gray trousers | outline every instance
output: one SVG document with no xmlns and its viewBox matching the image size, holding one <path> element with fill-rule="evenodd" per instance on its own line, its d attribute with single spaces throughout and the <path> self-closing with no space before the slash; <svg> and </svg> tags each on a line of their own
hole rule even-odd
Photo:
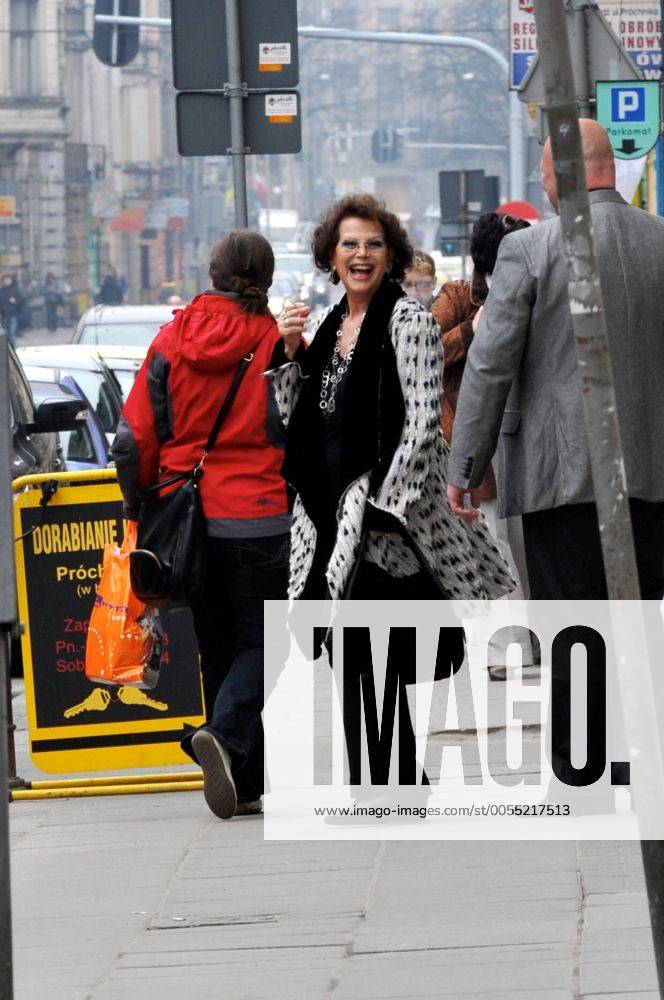
<svg viewBox="0 0 664 1000">
<path fill-rule="evenodd" d="M 527 600 L 529 596 L 528 576 L 526 568 L 521 517 L 497 518 L 497 500 L 484 500 L 481 505 L 487 524 L 501 554 L 507 563 L 517 583 L 516 590 L 500 600 Z M 489 640 L 487 657 L 489 665 L 505 665 L 505 646 L 502 641 L 498 647 Z M 523 651 L 523 665 L 533 664 L 533 652 L 529 642 L 527 647 Z M 517 623 L 527 628 L 528 624 L 525 619 Z"/>
</svg>

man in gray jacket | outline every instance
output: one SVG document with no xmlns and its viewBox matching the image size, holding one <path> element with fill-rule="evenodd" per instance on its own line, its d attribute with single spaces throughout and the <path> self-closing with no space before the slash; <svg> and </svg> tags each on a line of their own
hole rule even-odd
<svg viewBox="0 0 664 1000">
<path fill-rule="evenodd" d="M 464 507 L 465 499 L 479 486 L 498 446 L 498 489 L 500 517 L 522 514 L 531 599 L 603 599 L 607 596 L 568 295 L 568 267 L 558 218 L 507 236 L 502 242 L 487 302 L 482 312 L 464 371 L 451 447 L 448 498 L 453 511 L 468 521 L 477 516 L 473 507 Z M 627 204 L 615 189 L 615 164 L 608 136 L 600 124 L 583 119 L 580 125 L 602 287 L 642 593 L 645 599 L 664 595 L 664 220 Z M 558 202 L 550 141 L 542 156 L 542 183 L 555 210 Z"/>
</svg>

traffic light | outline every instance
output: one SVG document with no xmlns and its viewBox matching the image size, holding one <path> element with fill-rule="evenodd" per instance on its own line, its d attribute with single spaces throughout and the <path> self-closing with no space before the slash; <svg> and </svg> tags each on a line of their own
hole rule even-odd
<svg viewBox="0 0 664 1000">
<path fill-rule="evenodd" d="M 129 64 L 137 55 L 139 48 L 139 25 L 133 25 L 98 23 L 95 19 L 93 34 L 93 49 L 98 59 L 108 66 L 119 67 Z M 95 0 L 95 15 L 140 16 L 140 0 Z"/>
<path fill-rule="evenodd" d="M 403 142 L 402 137 L 395 128 L 382 126 L 376 129 L 372 134 L 372 156 L 375 162 L 382 164 L 396 161 L 402 155 L 403 147 Z"/>
</svg>

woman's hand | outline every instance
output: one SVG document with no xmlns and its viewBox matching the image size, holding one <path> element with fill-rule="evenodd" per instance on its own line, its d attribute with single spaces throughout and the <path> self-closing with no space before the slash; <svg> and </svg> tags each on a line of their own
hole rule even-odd
<svg viewBox="0 0 664 1000">
<path fill-rule="evenodd" d="M 484 307 L 482 304 L 478 310 L 472 321 L 473 332 L 476 333 L 478 328 Z"/>
<path fill-rule="evenodd" d="M 304 332 L 307 327 L 310 314 L 310 308 L 302 303 L 286 300 L 278 321 L 278 326 L 281 337 L 283 338 L 286 356 L 291 360 L 299 349 Z"/>
</svg>

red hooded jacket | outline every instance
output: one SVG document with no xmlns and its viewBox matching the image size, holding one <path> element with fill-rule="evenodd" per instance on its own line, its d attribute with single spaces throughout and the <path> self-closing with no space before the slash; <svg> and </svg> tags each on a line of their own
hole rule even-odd
<svg viewBox="0 0 664 1000">
<path fill-rule="evenodd" d="M 288 513 L 286 486 L 280 474 L 283 457 L 281 438 L 283 432 L 268 381 L 263 376 L 279 338 L 277 324 L 270 314 L 252 315 L 244 311 L 238 301 L 224 294 L 202 293 L 160 330 L 150 347 L 124 407 L 112 450 L 128 516 L 138 515 L 137 491 L 177 472 L 189 470 L 198 462 L 210 431 L 242 358 L 251 353 L 253 358 L 213 448 L 205 462 L 200 492 L 204 513 L 208 519 L 260 519 Z"/>
</svg>

